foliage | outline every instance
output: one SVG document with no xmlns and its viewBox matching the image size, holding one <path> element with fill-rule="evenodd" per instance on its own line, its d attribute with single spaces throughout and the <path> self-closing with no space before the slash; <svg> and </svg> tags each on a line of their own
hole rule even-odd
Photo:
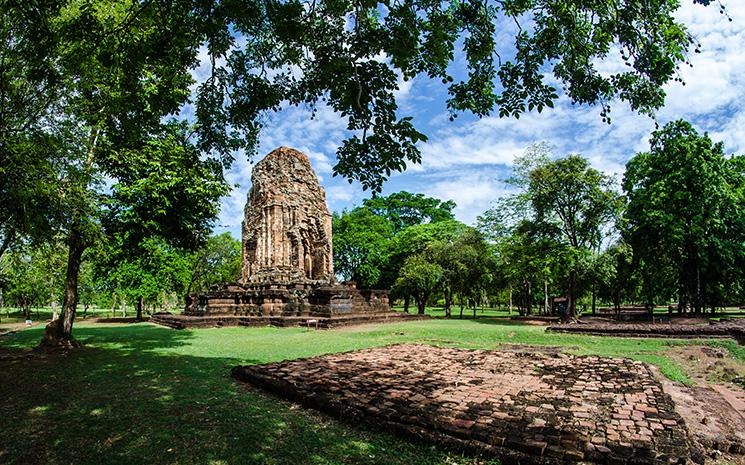
<svg viewBox="0 0 745 465">
<path fill-rule="evenodd" d="M 469 227 L 455 220 L 450 220 L 434 223 L 427 223 L 415 225 L 407 228 L 395 235 L 388 245 L 388 260 L 383 272 L 382 287 L 390 287 L 394 284 L 405 261 L 408 257 L 419 254 L 423 254 L 431 243 L 442 240 L 447 241 L 453 240 Z"/>
<path fill-rule="evenodd" d="M 558 81 L 574 104 L 603 104 L 602 119 L 609 120 L 609 103 L 616 98 L 627 101 L 635 112 L 650 113 L 664 104 L 663 85 L 671 79 L 678 80 L 677 71 L 695 40 L 672 16 L 680 4 L 675 0 L 653 0 L 642 8 L 636 0 L 619 5 L 609 0 L 591 3 L 536 0 L 502 2 L 452 1 L 434 4 L 423 0 L 407 0 L 393 4 L 318 1 L 277 3 L 242 3 L 216 6 L 199 12 L 211 18 L 206 36 L 212 67 L 211 77 L 201 85 L 196 103 L 202 149 L 228 151 L 240 148 L 255 149 L 263 113 L 289 105 L 325 103 L 346 119 L 350 134 L 338 150 L 335 174 L 360 181 L 364 187 L 379 191 L 384 178 L 421 159 L 416 143 L 427 138 L 414 128 L 410 117 L 399 117 L 395 95 L 401 75 L 406 81 L 422 75 L 447 85 L 449 97 L 447 104 L 452 119 L 465 110 L 482 117 L 496 111 L 500 116 L 519 117 L 523 112 L 553 107 L 559 94 L 550 81 Z M 603 73 L 595 63 L 617 53 L 625 67 L 617 73 Z M 465 64 L 465 77 L 456 76 L 451 65 L 457 60 Z M 511 31 L 503 44 L 495 39 L 509 27 Z"/>
<path fill-rule="evenodd" d="M 462 318 L 463 301 L 470 301 L 474 309 L 484 293 L 489 291 L 494 278 L 496 264 L 494 260 L 494 256 L 483 237 L 478 231 L 469 227 L 453 240 L 437 240 L 428 245 L 426 255 L 443 269 L 440 286 L 444 292 L 446 316 L 450 316 L 450 307 L 453 301 L 453 294 L 456 293 L 460 295 Z"/>
<path fill-rule="evenodd" d="M 594 261 L 592 270 L 594 281 L 598 287 L 598 297 L 611 301 L 616 309 L 620 308 L 622 302 L 627 302 L 637 300 L 640 294 L 640 275 L 633 261 L 633 251 L 630 245 L 621 239 L 609 247 L 598 255 Z"/>
<path fill-rule="evenodd" d="M 706 305 L 714 307 L 735 296 L 742 286 L 745 251 L 745 199 L 742 188 L 745 177 L 743 157 L 726 157 L 721 143 L 713 143 L 707 134 L 701 135 L 686 121 L 674 121 L 652 135 L 650 152 L 638 154 L 628 162 L 623 187 L 628 197 L 626 234 L 634 252 L 634 259 L 642 269 L 648 302 L 652 302 L 655 295 L 659 295 L 654 286 L 663 279 L 663 273 L 675 280 L 670 285 L 678 290 L 680 310 L 690 307 L 699 313 Z"/>
<path fill-rule="evenodd" d="M 454 220 L 453 209 L 457 206 L 453 200 L 443 201 L 435 198 L 427 197 L 420 193 L 413 194 L 405 191 L 401 191 L 384 197 L 377 196 L 364 200 L 363 205 L 373 213 L 388 220 L 393 225 L 393 232 L 396 233 L 410 226 L 426 223 L 433 223 L 441 221 Z"/>
<path fill-rule="evenodd" d="M 581 290 L 580 275 L 589 273 L 592 267 L 592 253 L 600 247 L 603 237 L 612 231 L 612 226 L 621 208 L 621 197 L 613 190 L 613 179 L 590 167 L 588 160 L 578 155 L 572 155 L 555 160 L 550 159 L 550 146 L 539 144 L 528 149 L 525 155 L 516 159 L 513 176 L 507 181 L 519 190 L 505 198 L 479 217 L 478 224 L 482 231 L 495 242 L 499 258 L 499 268 L 510 287 L 524 288 L 523 300 L 527 312 L 531 312 L 532 289 L 538 281 L 548 287 L 549 281 L 564 283 L 557 289 L 568 297 L 569 316 L 575 315 L 577 299 Z"/>
<path fill-rule="evenodd" d="M 145 239 L 141 246 L 141 253 L 135 256 L 127 255 L 128 259 L 118 261 L 115 267 L 110 269 L 111 278 L 121 286 L 130 301 L 136 301 L 142 299 L 152 304 L 162 304 L 172 292 L 181 297 L 185 294 L 191 275 L 191 263 L 187 254 L 163 241 L 155 239 Z"/>
<path fill-rule="evenodd" d="M 442 279 L 443 271 L 441 266 L 435 263 L 430 262 L 423 254 L 418 254 L 407 257 L 399 273 L 394 286 L 399 292 L 412 295 L 415 299 L 419 314 L 424 314 L 424 310 L 429 298 Z"/>
<path fill-rule="evenodd" d="M 362 288 L 375 288 L 380 287 L 381 276 L 388 259 L 388 252 L 387 247 L 393 236 L 393 228 L 391 224 L 386 218 L 375 213 L 366 206 L 333 215 L 333 224 L 334 269 L 345 279 L 354 281 Z"/>
<path fill-rule="evenodd" d="M 233 238 L 230 233 L 225 232 L 219 235 L 214 235 L 209 238 L 206 243 L 190 256 L 188 265 L 191 270 L 191 274 L 187 288 L 186 293 L 202 291 L 207 291 L 212 285 L 238 281 L 240 277 L 242 261 L 241 250 L 241 242 Z"/>
</svg>

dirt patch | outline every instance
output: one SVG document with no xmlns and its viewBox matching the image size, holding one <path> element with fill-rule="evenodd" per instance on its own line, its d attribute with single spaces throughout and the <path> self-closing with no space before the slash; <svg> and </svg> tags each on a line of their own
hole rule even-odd
<svg viewBox="0 0 745 465">
<path fill-rule="evenodd" d="M 310 407 L 325 411 L 353 422 L 365 421 L 390 431 L 501 459 L 502 463 L 543 464 L 584 462 L 588 463 L 641 464 L 701 462 L 704 456 L 689 436 L 684 421 L 676 412 L 672 401 L 646 365 L 637 361 L 590 356 L 580 357 L 562 353 L 521 352 L 526 346 L 513 346 L 511 351 L 472 350 L 422 345 L 402 344 L 265 365 L 234 367 L 233 376 Z"/>
<path fill-rule="evenodd" d="M 710 451 L 709 456 L 718 463 L 745 464 L 745 389 L 732 381 L 745 373 L 745 363 L 737 360 L 724 348 L 701 346 L 672 347 L 664 354 L 684 367 L 694 382 L 694 386 L 686 386 L 658 376 L 666 392 L 671 395 L 677 406 L 677 410 L 686 421 L 690 431 L 695 440 Z"/>
<path fill-rule="evenodd" d="M 736 377 L 745 376 L 745 363 L 734 358 L 725 347 L 716 347 L 696 345 L 691 346 L 671 347 L 665 351 L 664 355 L 672 359 L 684 367 L 691 378 L 700 383 L 731 383 Z"/>
</svg>

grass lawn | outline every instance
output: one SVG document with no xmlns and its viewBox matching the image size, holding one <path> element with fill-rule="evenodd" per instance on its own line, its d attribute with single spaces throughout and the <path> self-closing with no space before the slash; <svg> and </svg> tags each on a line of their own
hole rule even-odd
<svg viewBox="0 0 745 465">
<path fill-rule="evenodd" d="M 110 318 L 114 316 L 119 317 L 125 316 L 130 317 L 137 316 L 134 307 L 128 306 L 125 313 L 121 311 L 119 306 L 116 307 L 116 311 L 112 313 L 111 308 L 103 308 L 90 306 L 85 314 L 85 318 Z M 0 325 L 4 324 L 21 323 L 25 321 L 25 317 L 21 309 L 9 307 L 4 307 L 0 309 Z M 45 307 L 36 307 L 32 308 L 31 313 L 32 321 L 45 323 L 51 320 L 54 311 L 50 305 Z M 83 308 L 79 305 L 76 317 L 83 321 Z M 61 311 L 61 304 L 58 308 L 58 312 Z"/>
<path fill-rule="evenodd" d="M 121 325 L 77 325 L 76 336 L 86 346 L 65 356 L 12 357 L 14 353 L 35 345 L 43 333 L 40 327 L 0 337 L 5 358 L 0 358 L 0 419 L 0 463 L 34 464 L 49 463 L 97 464 L 101 463 L 256 464 L 485 464 L 490 462 L 399 438 L 378 430 L 341 423 L 231 380 L 230 369 L 237 364 L 262 363 L 402 342 L 413 342 L 474 348 L 493 348 L 500 343 L 540 344 L 575 347 L 574 353 L 625 356 L 656 364 L 670 377 L 685 381 L 685 373 L 663 355 L 673 341 L 608 338 L 544 333 L 544 327 L 523 325 L 501 320 L 436 320 L 369 326 L 306 333 L 302 328 L 229 328 L 176 331 L 147 324 Z M 745 361 L 745 350 L 732 342 L 709 341 L 713 344 L 726 346 L 739 358 Z"/>
</svg>

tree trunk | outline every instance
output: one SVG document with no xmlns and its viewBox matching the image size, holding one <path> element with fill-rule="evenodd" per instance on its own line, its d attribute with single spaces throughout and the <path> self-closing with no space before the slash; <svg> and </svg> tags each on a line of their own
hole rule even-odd
<svg viewBox="0 0 745 465">
<path fill-rule="evenodd" d="M 79 229 L 79 225 L 76 221 L 71 228 L 68 241 L 68 258 L 65 281 L 65 293 L 60 318 L 51 322 L 46 326 L 45 333 L 41 342 L 41 346 L 54 347 L 73 347 L 79 345 L 73 340 L 72 332 L 78 297 L 78 281 L 82 255 L 85 249 L 82 235 Z"/>
<path fill-rule="evenodd" d="M 136 320 L 141 322 L 142 318 L 142 314 L 144 302 L 144 298 L 140 295 L 137 300 L 136 311 Z"/>
<path fill-rule="evenodd" d="M 577 314 L 576 309 L 575 292 L 577 275 L 576 271 L 571 271 L 570 273 L 567 292 L 567 309 L 565 314 L 562 318 L 566 321 L 570 321 L 575 319 Z"/>
<path fill-rule="evenodd" d="M 404 297 L 404 311 L 405 313 L 409 313 L 410 300 L 410 296 L 407 292 Z"/>
<path fill-rule="evenodd" d="M 544 315 L 549 315 L 550 313 L 549 303 L 548 286 L 547 281 L 548 280 L 544 279 Z"/>
<path fill-rule="evenodd" d="M 526 292 L 526 314 L 529 316 L 533 315 L 532 314 L 532 297 L 531 280 L 530 282 L 529 280 L 525 282 Z"/>
<path fill-rule="evenodd" d="M 113 292 L 112 295 L 112 307 L 111 311 L 112 313 L 112 317 L 115 317 L 116 303 L 116 292 Z"/>
<path fill-rule="evenodd" d="M 447 319 L 451 318 L 452 296 L 452 290 L 446 288 L 445 293 L 445 315 Z"/>
<path fill-rule="evenodd" d="M 51 294 L 51 298 L 52 316 L 52 320 L 53 320 L 57 319 L 58 315 L 58 305 L 53 291 L 52 290 Z"/>
<path fill-rule="evenodd" d="M 595 282 L 593 282 L 592 291 L 592 315 L 595 316 L 596 312 L 596 295 L 597 295 Z"/>
<path fill-rule="evenodd" d="M 428 295 L 426 294 L 422 294 L 424 295 L 416 295 L 414 296 L 416 301 L 417 307 L 417 311 L 418 315 L 423 315 L 425 314 L 426 304 L 428 299 Z"/>
<path fill-rule="evenodd" d="M 509 289 L 509 306 L 508 313 L 511 314 L 513 309 L 513 302 L 512 287 L 510 284 Z"/>
<path fill-rule="evenodd" d="M 702 300 L 701 285 L 700 266 L 698 260 L 696 260 L 696 289 L 695 308 L 695 312 L 697 316 L 701 315 L 702 311 Z"/>
</svg>

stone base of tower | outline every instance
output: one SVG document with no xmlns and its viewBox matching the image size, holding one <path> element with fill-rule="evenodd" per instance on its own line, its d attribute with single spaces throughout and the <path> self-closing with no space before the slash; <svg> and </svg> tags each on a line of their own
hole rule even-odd
<svg viewBox="0 0 745 465">
<path fill-rule="evenodd" d="M 324 328 L 369 323 L 403 321 L 423 317 L 393 311 L 390 307 L 387 290 L 359 290 L 352 286 L 344 284 L 325 284 L 310 281 L 284 284 L 254 283 L 244 285 L 235 283 L 215 287 L 208 293 L 191 294 L 187 298 L 187 305 L 182 315 L 163 313 L 154 315 L 149 321 L 177 329 L 198 327 L 237 326 L 304 326 L 309 324 Z"/>
</svg>

